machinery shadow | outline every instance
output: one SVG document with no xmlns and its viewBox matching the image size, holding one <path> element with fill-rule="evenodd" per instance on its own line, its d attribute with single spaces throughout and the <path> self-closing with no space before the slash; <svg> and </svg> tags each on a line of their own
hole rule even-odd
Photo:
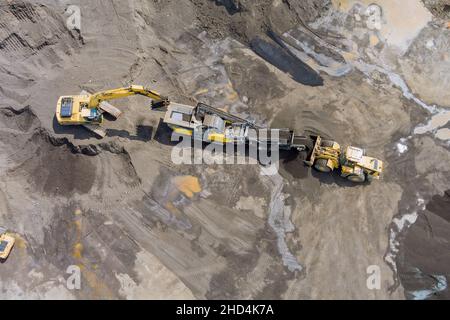
<svg viewBox="0 0 450 320">
<path fill-rule="evenodd" d="M 153 132 L 154 128 L 152 126 L 142 125 L 138 125 L 136 128 L 136 135 L 131 135 L 128 131 L 124 130 L 112 129 L 105 129 L 107 137 L 121 137 L 129 140 L 147 142 L 152 140 Z M 94 139 L 100 140 L 102 139 L 87 129 L 81 126 L 63 126 L 58 123 L 56 116 L 54 116 L 52 125 L 53 131 L 57 134 L 61 134 L 72 135 L 74 139 L 83 140 Z"/>
<path fill-rule="evenodd" d="M 309 172 L 311 172 L 311 176 L 315 179 L 326 185 L 337 185 L 343 187 L 350 187 L 365 186 L 370 184 L 369 182 L 359 183 L 355 183 L 348 180 L 340 176 L 340 172 L 337 170 L 330 173 L 323 173 L 316 170 L 312 167 L 310 167 L 303 162 L 307 156 L 306 152 L 290 151 L 281 150 L 280 153 L 280 168 L 282 175 L 284 170 L 286 172 L 293 178 L 298 179 L 304 179 L 309 177 Z"/>
<path fill-rule="evenodd" d="M 370 182 L 357 183 L 353 182 L 350 181 L 345 178 L 341 177 L 339 172 L 336 170 L 330 173 L 323 173 L 318 171 L 313 168 L 311 168 L 311 173 L 314 178 L 316 178 L 322 183 L 326 185 L 337 185 L 341 187 L 351 187 L 366 186 L 370 184 Z"/>
<path fill-rule="evenodd" d="M 127 139 L 133 141 L 138 141 L 147 142 L 152 140 L 153 131 L 153 127 L 152 126 L 142 125 L 138 125 L 136 128 L 136 135 L 131 135 L 128 131 L 124 130 L 112 129 L 106 129 L 106 133 L 108 137 L 119 137 Z"/>
<path fill-rule="evenodd" d="M 306 153 L 295 150 L 289 150 L 291 151 L 284 150 L 280 150 L 280 167 L 281 173 L 286 172 L 292 177 L 296 179 L 304 179 L 308 177 L 308 173 L 310 168 L 303 163 L 303 160 L 306 159 Z"/>
<path fill-rule="evenodd" d="M 182 140 L 176 141 L 172 141 L 172 131 L 166 123 L 165 124 L 162 118 L 161 118 L 159 122 L 154 136 L 153 139 L 159 143 L 168 146 L 176 146 Z"/>
<path fill-rule="evenodd" d="M 63 126 L 59 124 L 55 115 L 53 118 L 52 126 L 53 130 L 56 134 L 61 134 L 72 135 L 74 139 L 82 140 L 86 140 L 90 139 L 95 138 L 100 141 L 102 139 L 98 137 L 94 134 L 81 126 Z"/>
</svg>

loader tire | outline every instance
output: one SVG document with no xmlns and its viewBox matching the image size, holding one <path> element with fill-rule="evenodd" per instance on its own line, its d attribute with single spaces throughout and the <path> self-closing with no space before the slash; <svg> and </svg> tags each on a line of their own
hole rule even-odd
<svg viewBox="0 0 450 320">
<path fill-rule="evenodd" d="M 348 180 L 354 183 L 361 183 L 365 182 L 366 179 L 364 174 L 363 173 L 361 174 L 352 174 L 347 177 Z"/>
<path fill-rule="evenodd" d="M 314 167 L 317 171 L 325 173 L 328 173 L 332 171 L 332 169 L 327 165 L 328 161 L 327 159 L 319 159 L 315 161 Z"/>
</svg>

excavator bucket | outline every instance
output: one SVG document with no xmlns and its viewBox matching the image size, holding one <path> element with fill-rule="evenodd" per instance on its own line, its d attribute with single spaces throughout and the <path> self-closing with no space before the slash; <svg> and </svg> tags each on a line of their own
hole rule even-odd
<svg viewBox="0 0 450 320">
<path fill-rule="evenodd" d="M 162 97 L 162 99 L 158 100 L 152 100 L 151 104 L 151 108 L 153 109 L 157 109 L 167 107 L 170 103 L 169 99 L 166 97 Z"/>
<path fill-rule="evenodd" d="M 122 114 L 122 111 L 115 107 L 113 105 L 106 101 L 104 101 L 100 103 L 99 108 L 103 111 L 109 114 L 115 118 L 115 119 L 119 118 Z"/>
</svg>

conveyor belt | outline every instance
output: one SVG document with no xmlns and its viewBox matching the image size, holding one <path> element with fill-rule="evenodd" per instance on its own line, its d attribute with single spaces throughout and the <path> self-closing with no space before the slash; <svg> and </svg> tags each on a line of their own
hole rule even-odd
<svg viewBox="0 0 450 320">
<path fill-rule="evenodd" d="M 249 127 L 254 128 L 260 128 L 251 122 L 242 118 L 233 115 L 229 113 L 224 111 L 205 104 L 203 103 L 198 103 L 196 110 L 196 116 L 203 116 L 207 114 L 210 114 L 217 115 L 221 118 L 225 120 L 230 121 L 234 123 L 240 123 L 249 125 Z"/>
</svg>

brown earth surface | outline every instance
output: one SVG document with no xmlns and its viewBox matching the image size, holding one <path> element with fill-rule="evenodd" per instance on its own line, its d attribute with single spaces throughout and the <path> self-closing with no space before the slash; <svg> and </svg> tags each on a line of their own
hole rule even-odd
<svg viewBox="0 0 450 320">
<path fill-rule="evenodd" d="M 17 243 L 9 259 L 0 264 L 0 296 L 4 299 L 147 299 L 361 299 L 448 298 L 449 260 L 449 139 L 442 130 L 448 128 L 447 99 L 449 32 L 444 2 L 411 0 L 408 6 L 417 13 L 414 31 L 391 35 L 384 29 L 406 26 L 390 18 L 399 8 L 383 0 L 377 1 L 186 0 L 86 1 L 0 1 L 0 223 L 16 235 Z M 58 96 L 115 88 L 133 83 L 149 86 L 180 103 L 206 102 L 264 125 L 318 133 L 341 143 L 364 147 L 368 153 L 387 162 L 383 178 L 370 184 L 352 185 L 335 174 L 325 175 L 310 170 L 292 153 L 281 153 L 279 174 L 265 177 L 259 164 L 231 165 L 175 165 L 170 156 L 175 149 L 168 128 L 161 124 L 162 112 L 152 112 L 146 99 L 138 96 L 112 102 L 125 113 L 117 121 L 106 120 L 107 138 L 98 139 L 81 127 L 60 127 L 53 116 Z M 67 288 L 69 266 L 79 266 L 82 276 L 80 291 Z M 80 30 L 67 28 L 68 5 L 79 6 L 81 14 Z M 368 267 L 379 267 L 382 288 L 373 291 L 367 287 Z M 383 8 L 380 29 L 368 12 L 369 4 Z"/>
</svg>

